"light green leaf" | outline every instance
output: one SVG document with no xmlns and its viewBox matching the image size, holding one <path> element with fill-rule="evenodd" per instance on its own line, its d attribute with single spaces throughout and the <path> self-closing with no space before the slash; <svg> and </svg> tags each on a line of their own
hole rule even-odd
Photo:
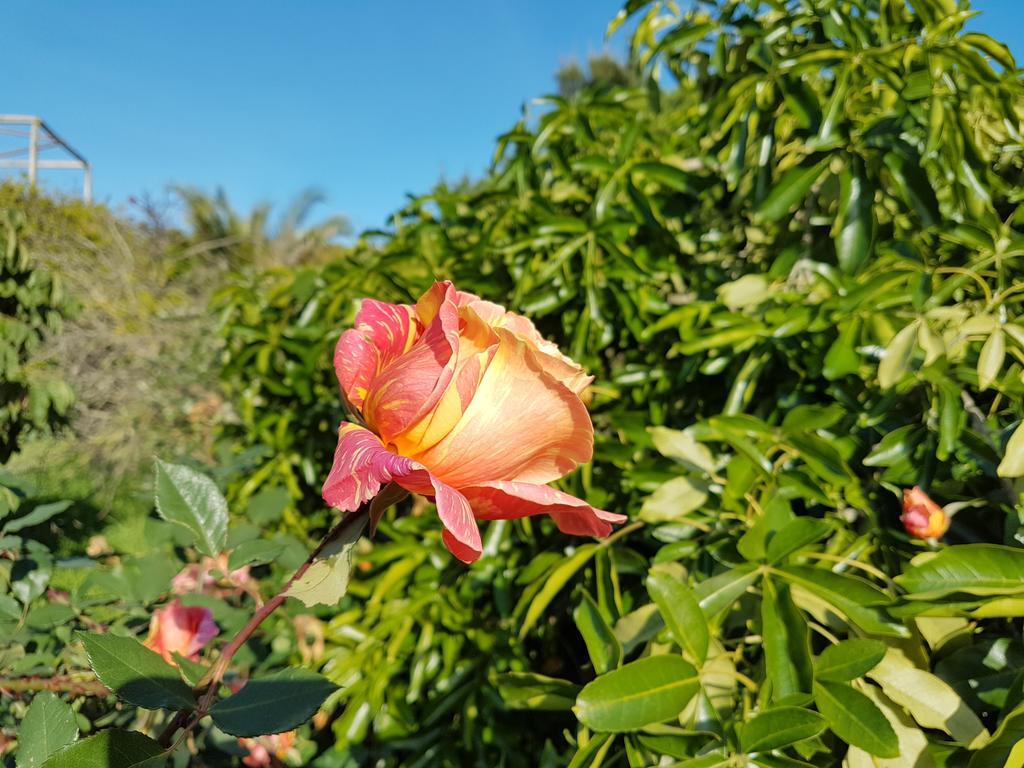
<svg viewBox="0 0 1024 768">
<path fill-rule="evenodd" d="M 1002 369 L 1006 354 L 1005 335 L 1001 329 L 996 329 L 986 340 L 979 355 L 977 366 L 977 373 L 979 381 L 979 389 L 987 390 L 998 377 Z"/>
<path fill-rule="evenodd" d="M 166 520 L 184 527 L 193 535 L 196 548 L 201 552 L 210 556 L 215 556 L 225 549 L 229 516 L 227 504 L 222 494 L 210 478 L 186 466 L 166 463 L 157 458 L 155 478 L 155 496 L 157 512 Z"/>
<path fill-rule="evenodd" d="M 855 638 L 828 645 L 815 662 L 814 670 L 816 679 L 847 682 L 862 676 L 877 665 L 885 655 L 886 647 L 881 641 Z"/>
<path fill-rule="evenodd" d="M 669 522 L 681 519 L 690 513 L 701 508 L 708 498 L 706 482 L 688 477 L 680 476 L 669 480 L 661 485 L 644 501 L 638 518 L 649 523 Z"/>
<path fill-rule="evenodd" d="M 878 367 L 878 378 L 880 386 L 884 389 L 890 389 L 902 380 L 908 371 L 912 360 L 918 331 L 919 321 L 915 320 L 895 334 L 886 347 L 884 355 Z"/>
<path fill-rule="evenodd" d="M 55 752 L 73 742 L 78 737 L 78 728 L 74 713 L 69 705 L 50 692 L 41 692 L 35 696 L 24 717 L 21 722 L 18 732 L 18 749 L 16 755 L 16 768 L 39 768 Z"/>
<path fill-rule="evenodd" d="M 157 742 L 138 732 L 115 730 L 102 731 L 57 752 L 43 764 L 43 768 L 141 768 L 159 764 L 158 757 L 165 751 Z"/>
<path fill-rule="evenodd" d="M 693 438 L 688 431 L 671 429 L 666 427 L 656 426 L 648 429 L 655 447 L 663 456 L 674 459 L 688 465 L 697 470 L 709 473 L 715 471 L 716 463 L 713 454 L 707 446 Z"/>
<path fill-rule="evenodd" d="M 1006 445 L 1004 456 L 997 468 L 997 474 L 1001 477 L 1012 478 L 1024 476 L 1024 421 L 1013 432 Z"/>
<path fill-rule="evenodd" d="M 144 646 L 137 639 L 109 634 L 92 634 L 80 633 L 92 669 L 101 682 L 113 691 L 117 697 L 131 704 L 149 709 L 190 709 L 195 703 L 191 689 L 183 682 L 177 670 L 165 662 L 158 654 Z"/>
<path fill-rule="evenodd" d="M 252 679 L 237 693 L 217 702 L 210 711 L 214 724 L 226 733 L 243 738 L 290 731 L 305 722 L 320 708 L 326 698 L 337 689 L 336 685 L 322 675 L 300 668 L 288 668 L 267 677 Z"/>
<path fill-rule="evenodd" d="M 338 604 L 347 592 L 355 547 L 366 525 L 365 519 L 356 524 L 347 526 L 337 538 L 324 548 L 321 558 L 312 563 L 303 575 L 294 581 L 285 593 L 287 597 L 296 598 L 308 607 L 319 605 L 333 606 Z"/>
<path fill-rule="evenodd" d="M 699 664 L 703 664 L 707 657 L 709 638 L 707 621 L 695 596 L 687 584 L 666 571 L 656 567 L 649 572 L 646 584 L 649 593 L 656 604 L 673 638 L 680 647 L 686 649 Z"/>
<path fill-rule="evenodd" d="M 907 709 L 915 720 L 923 727 L 945 731 L 957 741 L 971 748 L 977 748 L 989 735 L 978 717 L 953 689 L 945 681 L 928 671 L 915 667 L 911 661 L 894 649 L 890 649 L 880 663 L 866 674 L 878 683 L 889 698 Z"/>
<path fill-rule="evenodd" d="M 895 758 L 883 758 L 872 756 L 858 747 L 851 746 L 847 753 L 846 768 L 909 768 L 935 768 L 935 761 L 929 750 L 929 740 L 925 734 L 907 715 L 903 709 L 895 704 L 874 686 L 863 686 L 862 691 L 878 708 L 889 722 L 897 736 L 899 755 Z"/>
<path fill-rule="evenodd" d="M 899 743 L 894 729 L 881 711 L 868 697 L 847 684 L 829 681 L 821 681 L 814 684 L 814 698 L 819 711 L 827 720 L 832 731 L 846 742 L 878 757 L 894 758 L 899 756 Z"/>
<path fill-rule="evenodd" d="M 824 718 L 815 712 L 803 708 L 783 706 L 770 709 L 757 715 L 750 720 L 740 725 L 738 732 L 741 747 L 746 754 L 778 749 L 817 735 L 825 729 L 827 724 Z"/>
<path fill-rule="evenodd" d="M 864 170 L 862 161 L 857 157 L 853 157 L 849 165 L 840 173 L 839 208 L 839 217 L 835 239 L 836 259 L 845 274 L 857 274 L 870 258 L 874 233 L 873 192 Z"/>
<path fill-rule="evenodd" d="M 580 692 L 574 710 L 580 722 L 593 730 L 619 732 L 636 730 L 645 726 L 675 719 L 701 687 L 696 669 L 679 656 L 664 655 L 644 658 L 595 679 Z"/>
<path fill-rule="evenodd" d="M 925 553 L 914 558 L 902 574 L 894 580 L 909 593 L 906 597 L 910 600 L 931 600 L 959 592 L 982 596 L 1024 594 L 1024 550 L 993 544 L 967 544 L 947 547 L 936 553 Z"/>
<path fill-rule="evenodd" d="M 722 284 L 717 289 L 719 300 L 728 307 L 735 310 L 756 306 L 762 303 L 770 297 L 772 292 L 769 280 L 764 274 L 748 274 L 734 281 Z"/>
</svg>

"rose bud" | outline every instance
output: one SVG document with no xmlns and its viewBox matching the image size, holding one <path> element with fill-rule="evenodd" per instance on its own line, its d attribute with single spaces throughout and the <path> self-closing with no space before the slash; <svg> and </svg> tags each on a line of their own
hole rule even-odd
<svg viewBox="0 0 1024 768">
<path fill-rule="evenodd" d="M 903 494 L 903 513 L 901 517 L 901 521 L 905 529 L 910 536 L 921 539 L 932 540 L 938 539 L 948 530 L 950 523 L 950 516 L 924 492 L 918 485 L 911 489 L 904 489 Z"/>
<path fill-rule="evenodd" d="M 206 607 L 185 607 L 176 599 L 168 605 L 155 611 L 151 619 L 149 634 L 144 644 L 161 655 L 168 663 L 175 664 L 172 654 L 177 653 L 191 660 L 197 660 L 200 650 L 220 632 L 213 620 L 212 612 Z"/>
<path fill-rule="evenodd" d="M 457 291 L 450 282 L 437 282 L 412 306 L 364 300 L 354 326 L 340 337 L 334 361 L 343 396 L 365 425 L 342 422 L 333 467 L 323 487 L 323 498 L 331 506 L 344 511 L 354 511 L 391 483 L 434 500 L 443 528 L 443 542 L 456 557 L 469 564 L 481 556 L 482 546 L 477 521 L 548 514 L 565 534 L 603 536 L 626 517 L 604 511 L 547 485 L 593 457 L 593 427 L 581 394 L 593 379 L 541 335 L 528 319 L 471 294 Z"/>
</svg>

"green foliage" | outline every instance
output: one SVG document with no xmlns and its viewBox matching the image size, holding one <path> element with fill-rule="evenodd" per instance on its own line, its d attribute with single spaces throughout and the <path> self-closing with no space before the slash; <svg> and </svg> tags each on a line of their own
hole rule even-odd
<svg viewBox="0 0 1024 768">
<path fill-rule="evenodd" d="M 64 421 L 73 398 L 69 386 L 38 358 L 39 349 L 47 336 L 59 330 L 63 316 L 69 311 L 70 305 L 60 280 L 33 259 L 22 244 L 19 234 L 23 219 L 12 210 L 0 208 L 0 463 L 6 462 L 29 433 L 37 432 L 45 433 Z"/>
<path fill-rule="evenodd" d="M 668 4 L 630 3 L 623 15 L 635 15 L 632 49 L 643 87 L 582 88 L 568 98 L 553 97 L 499 139 L 492 175 L 473 186 L 434 189 L 395 214 L 393 231 L 365 233 L 349 254 L 320 270 L 276 271 L 220 294 L 227 348 L 223 377 L 241 418 L 225 439 L 259 457 L 231 488 L 242 501 L 275 486 L 290 490 L 302 521 L 287 510 L 284 524 L 295 530 L 319 518 L 318 485 L 326 473 L 341 412 L 329 351 L 363 296 L 407 302 L 437 276 L 529 314 L 546 334 L 594 373 L 595 463 L 566 482 L 592 502 L 634 516 L 648 525 L 606 546 L 564 542 L 539 521 L 495 525 L 498 544 L 470 573 L 414 553 L 429 526 L 407 517 L 384 527 L 368 557 L 396 557 L 391 566 L 358 571 L 327 641 L 359 664 L 332 669 L 345 710 L 335 727 L 340 749 L 410 764 L 413 743 L 438 764 L 466 764 L 494 744 L 489 729 L 459 738 L 434 728 L 437 702 L 418 693 L 433 647 L 456 669 L 476 665 L 479 633 L 470 640 L 455 616 L 424 622 L 416 595 L 432 604 L 443 589 L 456 615 L 474 615 L 499 648 L 507 632 L 520 637 L 532 673 L 579 686 L 578 731 L 566 741 L 541 728 L 523 727 L 519 750 L 539 756 L 552 748 L 575 765 L 650 765 L 668 757 L 722 765 L 748 758 L 755 764 L 867 765 L 886 760 L 962 760 L 996 729 L 1005 694 L 972 710 L 965 685 L 943 682 L 939 661 L 976 643 L 1019 642 L 1016 561 L 1022 526 L 1018 473 L 1022 384 L 1020 183 L 1024 89 L 1004 46 L 961 29 L 968 15 L 939 2 L 741 4 L 722 0 L 676 15 Z M 918 484 L 959 513 L 935 562 L 899 529 L 899 491 Z M 452 709 L 468 722 L 499 722 L 501 715 L 468 692 Z M 764 747 L 754 723 L 784 718 L 794 740 Z M 489 616 L 462 584 L 482 585 L 515 608 Z M 1006 661 L 985 669 L 979 652 L 956 679 L 1009 672 Z M 509 663 L 522 675 L 516 653 L 486 657 L 492 680 Z M 963 574 L 940 589 L 929 581 L 948 567 Z M 498 686 L 516 712 L 524 699 Z M 500 574 L 517 574 L 509 599 Z"/>
<path fill-rule="evenodd" d="M 216 703 L 209 712 L 216 726 L 226 733 L 242 737 L 249 737 L 284 732 L 303 724 L 318 710 L 325 700 L 338 687 L 320 675 L 301 669 L 285 669 L 273 675 L 249 681 L 241 691 Z"/>
</svg>

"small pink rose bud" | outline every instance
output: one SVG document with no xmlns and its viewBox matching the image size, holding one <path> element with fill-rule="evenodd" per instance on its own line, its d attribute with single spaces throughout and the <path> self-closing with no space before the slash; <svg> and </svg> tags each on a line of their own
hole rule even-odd
<svg viewBox="0 0 1024 768">
<path fill-rule="evenodd" d="M 950 523 L 950 516 L 924 492 L 918 485 L 911 489 L 903 491 L 903 513 L 900 519 L 905 529 L 910 536 L 921 539 L 930 540 L 938 539 L 948 530 Z"/>
<path fill-rule="evenodd" d="M 149 648 L 160 654 L 168 663 L 175 664 L 172 654 L 176 652 L 192 660 L 198 660 L 199 651 L 219 632 L 211 611 L 204 607 L 185 607 L 177 599 L 168 605 L 155 611 L 151 619 L 149 634 L 144 644 Z"/>
<path fill-rule="evenodd" d="M 239 744 L 250 753 L 242 759 L 242 763 L 250 768 L 270 768 L 273 764 L 272 757 L 281 760 L 287 757 L 293 748 L 296 737 L 296 731 L 291 731 L 283 733 L 274 734 L 252 738 L 244 738 L 239 740 Z"/>
</svg>

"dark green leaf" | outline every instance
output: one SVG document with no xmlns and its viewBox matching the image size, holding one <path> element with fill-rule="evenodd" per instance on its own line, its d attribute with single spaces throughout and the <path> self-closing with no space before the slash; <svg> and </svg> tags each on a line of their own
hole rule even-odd
<svg viewBox="0 0 1024 768">
<path fill-rule="evenodd" d="M 237 693 L 219 701 L 211 708 L 210 714 L 215 724 L 223 731 L 237 737 L 251 737 L 288 731 L 307 721 L 320 707 L 326 698 L 337 689 L 336 685 L 321 675 L 301 668 L 289 668 L 267 677 L 252 679 Z"/>
<path fill-rule="evenodd" d="M 579 686 L 567 681 L 533 673 L 517 673 L 504 673 L 497 678 L 498 691 L 508 710 L 519 710 L 567 711 L 571 709 L 580 690 Z"/>
<path fill-rule="evenodd" d="M 821 175 L 829 161 L 828 157 L 810 165 L 793 167 L 786 171 L 756 211 L 757 216 L 768 221 L 777 221 L 787 214 L 795 207 L 804 201 L 811 188 Z"/>
<path fill-rule="evenodd" d="M 776 585 L 771 579 L 765 579 L 762 584 L 763 592 L 761 611 L 763 644 L 767 677 L 771 683 L 771 693 L 773 700 L 780 701 L 799 694 L 810 694 L 813 680 L 809 633 L 806 619 L 792 601 L 789 586 L 783 583 Z"/>
<path fill-rule="evenodd" d="M 825 520 L 805 517 L 799 517 L 789 522 L 767 541 L 766 558 L 769 563 L 777 563 L 806 546 L 817 541 L 825 536 L 832 530 L 832 526 Z"/>
<path fill-rule="evenodd" d="M 57 752 L 44 763 L 44 768 L 141 768 L 159 764 L 158 758 L 164 751 L 157 742 L 135 731 L 104 730 Z"/>
<path fill-rule="evenodd" d="M 596 673 L 602 674 L 616 668 L 621 661 L 623 653 L 622 646 L 600 612 L 600 609 L 588 593 L 583 592 L 581 602 L 573 611 L 574 620 L 584 639 L 592 663 Z"/>
<path fill-rule="evenodd" d="M 895 581 L 908 592 L 908 600 L 931 600 L 959 592 L 982 596 L 1024 594 L 1024 550 L 993 544 L 968 544 L 949 547 L 938 552 L 918 555 Z"/>
</svg>

